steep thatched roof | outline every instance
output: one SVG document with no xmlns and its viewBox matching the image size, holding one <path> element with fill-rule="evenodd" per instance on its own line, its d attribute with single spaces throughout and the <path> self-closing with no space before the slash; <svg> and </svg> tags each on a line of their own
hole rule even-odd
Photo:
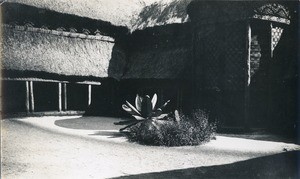
<svg viewBox="0 0 300 179">
<path fill-rule="evenodd" d="M 110 41 L 90 38 L 84 38 L 65 36 L 56 31 L 47 30 L 39 31 L 33 30 L 36 28 L 30 28 L 26 30 L 21 30 L 5 25 L 3 27 L 3 41 L 2 64 L 2 68 L 6 70 L 43 72 L 71 76 L 83 76 L 104 77 L 108 77 L 108 67 L 113 69 L 109 71 L 117 72 L 121 70 L 113 68 L 115 61 L 122 61 L 122 57 L 118 60 L 112 60 L 113 58 L 112 54 L 114 47 L 114 43 Z M 117 68 L 121 67 L 118 63 Z"/>
<path fill-rule="evenodd" d="M 117 26 L 124 26 L 128 27 L 132 31 L 139 29 L 143 29 L 147 27 L 176 23 L 183 23 L 188 21 L 188 16 L 186 12 L 186 6 L 193 0 L 90 0 L 86 1 L 78 0 L 37 0 L 7 0 L 7 2 L 12 2 L 19 3 L 43 9 L 51 10 L 62 13 L 71 14 L 75 15 L 109 22 Z"/>
<path fill-rule="evenodd" d="M 157 0 L 90 0 L 86 1 L 78 0 L 22 0 L 7 0 L 7 2 L 15 2 L 28 5 L 33 6 L 44 9 L 47 9 L 62 13 L 77 15 L 82 17 L 86 17 L 99 20 L 110 22 L 114 25 L 119 26 L 126 26 L 130 27 L 131 20 L 133 16 L 141 11 L 143 7 Z"/>
<path fill-rule="evenodd" d="M 192 35 L 191 31 L 190 24 L 174 24 L 161 27 L 163 26 L 158 27 L 148 28 L 144 30 L 136 31 L 132 34 L 132 38 L 130 42 L 132 44 L 131 48 L 131 52 L 128 58 L 127 64 L 124 72 L 123 79 L 186 79 L 189 77 L 187 74 L 189 68 L 192 63 Z"/>
<path fill-rule="evenodd" d="M 184 23 L 189 21 L 189 17 L 187 13 L 187 7 L 192 0 L 161 0 L 144 7 L 137 16 L 134 17 L 131 21 L 131 30 L 142 29 L 147 28 L 145 27 L 150 27 L 163 25 L 177 23 Z"/>
<path fill-rule="evenodd" d="M 180 76 L 185 72 L 185 68 L 191 61 L 191 49 L 181 48 L 176 48 L 172 49 L 166 50 L 159 49 L 161 50 L 152 50 L 141 52 L 136 52 L 131 56 L 131 60 L 127 66 L 128 70 L 124 73 L 123 79 L 167 79 L 188 78 L 185 76 Z"/>
<path fill-rule="evenodd" d="M 114 37 L 119 37 L 123 35 L 128 33 L 128 29 L 125 27 L 112 25 L 110 22 L 83 17 L 80 16 L 57 12 L 55 11 L 17 3 L 10 3 L 6 2 L 1 5 L 2 11 L 2 15 L 3 23 L 6 24 L 25 26 L 47 29 L 55 30 L 59 30 L 68 32 L 72 32 L 83 33 L 93 35 L 99 34 L 106 35 Z"/>
</svg>

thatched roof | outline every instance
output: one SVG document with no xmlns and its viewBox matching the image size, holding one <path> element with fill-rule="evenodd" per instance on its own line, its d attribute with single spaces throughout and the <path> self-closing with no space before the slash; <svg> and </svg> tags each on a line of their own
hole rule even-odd
<svg viewBox="0 0 300 179">
<path fill-rule="evenodd" d="M 152 50 L 141 52 L 136 52 L 131 56 L 131 60 L 127 66 L 128 70 L 124 73 L 123 79 L 168 79 L 187 78 L 183 75 L 186 66 L 191 62 L 191 49 L 179 48 L 175 48 L 168 50 Z"/>
<path fill-rule="evenodd" d="M 131 30 L 141 29 L 145 29 L 147 27 L 159 26 L 168 24 L 179 23 L 184 23 L 189 21 L 189 17 L 187 13 L 187 7 L 192 0 L 161 0 L 144 7 L 137 16 L 134 17 L 131 21 Z"/>
<path fill-rule="evenodd" d="M 68 32 L 74 32 L 87 34 L 91 35 L 95 35 L 100 34 L 115 37 L 119 37 L 128 33 L 128 29 L 125 27 L 112 25 L 111 23 L 106 21 L 93 19 L 85 17 L 63 13 L 57 12 L 55 11 L 17 3 L 10 3 L 6 2 L 1 5 L 2 11 L 2 15 L 3 23 L 12 25 L 27 26 L 46 29 L 54 30 L 58 30 Z"/>
<path fill-rule="evenodd" d="M 28 71 L 43 72 L 71 76 L 83 76 L 104 77 L 108 77 L 108 69 L 111 68 L 110 73 L 114 72 L 119 73 L 120 69 L 114 69 L 114 64 L 117 60 L 122 62 L 123 59 L 113 60 L 112 52 L 115 44 L 112 42 L 104 40 L 88 38 L 84 38 L 65 36 L 61 34 L 54 33 L 55 31 L 49 31 L 53 33 L 45 33 L 45 31 L 33 31 L 34 28 L 30 28 L 26 30 L 19 30 L 11 26 L 3 25 L 3 36 L 2 69 L 13 71 Z M 116 68 L 120 68 L 119 63 Z M 113 57 L 118 59 L 118 56 Z M 118 73 L 113 75 L 118 76 Z"/>
<path fill-rule="evenodd" d="M 57 0 L 7 0 L 7 2 L 12 2 L 19 3 L 39 8 L 44 9 L 55 11 L 61 13 L 70 14 L 108 22 L 116 26 L 124 26 L 128 27 L 132 31 L 139 29 L 143 29 L 147 27 L 176 23 L 183 23 L 188 21 L 188 16 L 186 12 L 186 6 L 193 0 L 90 0 L 86 1 L 78 0 L 63 0 L 65 1 Z"/>
<path fill-rule="evenodd" d="M 261 1 L 253 1 L 243 0 L 239 1 L 217 0 L 140 0 L 91 0 L 87 1 L 77 0 L 39 0 L 41 1 L 33 0 L 9 0 L 6 2 L 15 2 L 32 6 L 43 9 L 51 10 L 62 13 L 75 15 L 108 22 L 116 26 L 126 26 L 132 31 L 149 27 L 157 26 L 176 23 L 183 23 L 188 22 L 190 18 L 187 12 L 188 10 L 190 14 L 194 14 L 196 18 L 201 19 L 205 21 L 210 18 L 215 19 L 224 18 L 223 13 L 230 14 L 236 18 L 250 18 L 253 8 L 258 7 L 269 2 L 277 2 L 285 4 L 292 4 L 289 2 L 298 2 L 296 1 L 273 0 Z M 294 8 L 298 5 L 293 4 Z"/>
<path fill-rule="evenodd" d="M 32 6 L 44 9 L 47 9 L 62 13 L 71 14 L 77 15 L 82 17 L 86 17 L 99 20 L 111 22 L 113 25 L 122 26 L 127 26 L 131 18 L 134 13 L 139 11 L 145 4 L 143 1 L 137 0 L 132 0 L 128 1 L 124 0 L 89 0 L 87 1 L 77 0 L 22 0 L 9 0 L 6 2 L 15 2 Z"/>
<path fill-rule="evenodd" d="M 83 17 L 87 17 L 90 18 L 109 22 L 117 26 L 124 26 L 131 27 L 131 22 L 132 17 L 139 13 L 142 9 L 142 8 L 151 3 L 158 0 L 90 0 L 86 1 L 78 0 L 22 0 L 7 0 L 7 2 L 14 2 L 28 5 L 44 9 L 47 9 L 62 13 L 71 14 Z"/>
<path fill-rule="evenodd" d="M 148 29 L 137 31 L 132 34 L 132 38 L 130 42 L 132 44 L 131 48 L 131 52 L 128 59 L 122 79 L 186 79 L 190 77 L 187 73 L 189 68 L 192 63 L 192 33 L 190 32 L 191 28 L 188 26 L 191 24 L 173 24 L 162 27 L 146 28 Z"/>
</svg>

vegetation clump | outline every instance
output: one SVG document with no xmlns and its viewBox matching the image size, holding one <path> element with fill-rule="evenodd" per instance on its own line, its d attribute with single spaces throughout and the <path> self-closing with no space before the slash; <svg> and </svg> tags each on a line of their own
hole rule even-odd
<svg viewBox="0 0 300 179">
<path fill-rule="evenodd" d="M 216 127 L 216 123 L 208 123 L 208 116 L 202 111 L 199 110 L 194 112 L 191 116 L 180 116 L 181 121 L 174 121 L 174 117 L 169 117 L 168 121 L 159 124 L 160 128 L 156 128 L 146 123 L 141 123 L 138 125 L 132 126 L 128 131 L 127 136 L 129 140 L 143 144 L 151 145 L 166 146 L 176 146 L 197 145 L 209 142 L 209 141 L 215 137 Z"/>
<path fill-rule="evenodd" d="M 166 114 L 162 114 L 162 110 L 167 104 L 169 101 L 160 108 L 155 109 L 155 107 L 149 108 L 147 109 L 152 109 L 147 113 L 143 112 L 144 115 L 139 115 L 139 117 L 134 117 L 134 119 L 127 121 L 122 121 L 115 124 L 122 125 L 126 124 L 127 126 L 119 130 L 123 132 L 126 128 L 127 130 L 125 133 L 129 141 L 136 142 L 147 145 L 168 146 L 174 146 L 197 145 L 202 144 L 208 142 L 215 137 L 216 128 L 216 124 L 208 122 L 208 115 L 204 112 L 200 110 L 195 110 L 192 114 L 187 116 L 183 115 L 179 115 L 178 111 L 176 110 L 172 113 Z M 137 109 L 143 109 L 142 106 L 136 108 L 135 107 L 136 111 L 131 109 L 133 106 L 127 103 L 126 108 L 123 104 L 123 109 L 128 112 L 129 111 L 134 116 L 136 116 L 136 112 L 142 113 Z M 143 101 L 144 99 L 148 99 L 150 97 L 142 98 L 137 95 L 136 104 L 140 104 L 138 100 Z M 152 101 L 156 103 L 157 95 L 156 97 L 156 93 L 152 99 Z M 141 102 L 141 105 L 146 103 Z M 134 114 L 130 111 L 135 111 Z M 131 110 L 128 110 L 129 107 Z"/>
</svg>

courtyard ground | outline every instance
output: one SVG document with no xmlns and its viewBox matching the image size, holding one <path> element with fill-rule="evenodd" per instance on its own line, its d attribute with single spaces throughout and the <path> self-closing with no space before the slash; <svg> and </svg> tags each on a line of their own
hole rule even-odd
<svg viewBox="0 0 300 179">
<path fill-rule="evenodd" d="M 1 150 L 1 178 L 7 179 L 30 178 L 111 178 L 115 177 L 138 178 L 197 178 L 201 177 L 208 178 L 296 178 L 300 176 L 298 172 L 299 165 L 298 161 L 300 146 L 295 144 L 285 142 L 271 135 L 253 135 L 252 140 L 243 136 L 231 136 L 217 135 L 216 139 L 204 145 L 196 146 L 172 147 L 145 146 L 129 142 L 118 131 L 119 127 L 112 123 L 121 120 L 116 118 L 71 116 L 47 117 L 36 117 L 10 118 L 1 120 Z"/>
</svg>

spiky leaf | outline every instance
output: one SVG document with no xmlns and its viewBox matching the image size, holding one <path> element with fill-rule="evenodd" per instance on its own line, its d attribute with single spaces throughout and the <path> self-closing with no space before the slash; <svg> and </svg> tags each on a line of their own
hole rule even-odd
<svg viewBox="0 0 300 179">
<path fill-rule="evenodd" d="M 127 112 L 132 115 L 139 115 L 139 113 L 138 113 L 131 108 L 129 107 L 125 104 L 122 105 L 123 110 Z"/>
<path fill-rule="evenodd" d="M 145 120 L 145 118 L 141 116 L 137 115 L 131 115 L 137 120 Z"/>
<path fill-rule="evenodd" d="M 179 122 L 180 120 L 180 116 L 178 110 L 175 110 L 174 113 L 175 118 L 176 122 Z"/>
<path fill-rule="evenodd" d="M 157 117 L 153 117 L 154 120 L 160 120 L 168 116 L 168 114 L 161 114 L 161 115 Z"/>
<path fill-rule="evenodd" d="M 130 108 L 139 115 L 141 115 L 139 111 L 132 105 L 127 101 L 126 102 L 126 103 L 128 106 Z"/>
<path fill-rule="evenodd" d="M 166 102 L 160 107 L 162 111 L 164 108 L 165 108 L 170 101 L 169 99 L 167 102 Z"/>
<path fill-rule="evenodd" d="M 135 100 L 135 104 L 136 108 L 140 113 L 142 109 L 142 99 L 143 101 L 142 97 L 141 97 L 137 94 Z"/>
<path fill-rule="evenodd" d="M 156 92 L 153 96 L 151 101 L 152 105 L 152 106 L 153 111 L 155 107 L 157 102 L 157 95 Z"/>
</svg>

